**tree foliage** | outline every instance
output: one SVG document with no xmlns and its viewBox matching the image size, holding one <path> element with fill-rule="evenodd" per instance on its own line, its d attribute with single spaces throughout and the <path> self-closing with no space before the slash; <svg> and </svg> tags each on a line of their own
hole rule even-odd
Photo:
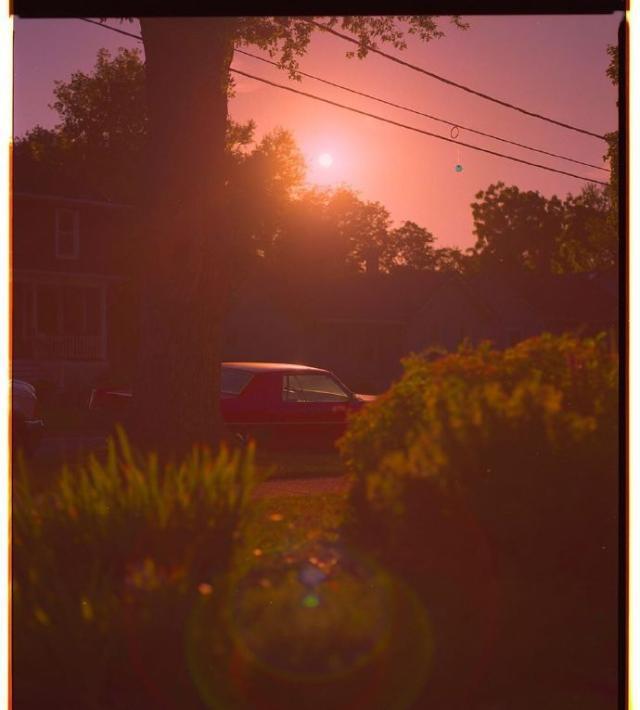
<svg viewBox="0 0 640 710">
<path fill-rule="evenodd" d="M 407 35 L 415 36 L 426 42 L 443 37 L 444 33 L 441 27 L 441 22 L 432 16 L 388 15 L 389 16 L 297 17 L 245 17 L 236 19 L 234 38 L 237 46 L 253 45 L 268 51 L 271 57 L 277 58 L 280 68 L 287 70 L 292 78 L 300 79 L 298 59 L 306 53 L 313 32 L 319 29 L 313 22 L 317 21 L 331 28 L 339 26 L 342 31 L 353 34 L 359 43 L 358 49 L 345 52 L 347 57 L 357 57 L 361 59 L 368 55 L 370 47 L 376 48 L 381 44 L 390 45 L 396 49 L 403 50 L 407 48 L 406 39 Z M 459 16 L 452 16 L 449 22 L 459 29 L 468 29 L 468 24 L 463 22 Z"/>
<path fill-rule="evenodd" d="M 556 196 L 546 198 L 536 191 L 522 191 L 517 187 L 499 182 L 476 194 L 476 202 L 472 203 L 476 241 L 470 261 L 472 268 L 493 270 L 510 269 L 535 271 L 539 273 L 566 273 L 604 269 L 614 266 L 617 262 L 617 236 L 607 227 L 611 208 L 607 191 L 588 184 L 578 196 L 568 195 L 563 202 Z"/>
<path fill-rule="evenodd" d="M 392 261 L 388 266 L 389 270 L 405 269 L 420 270 L 434 270 L 436 266 L 436 252 L 433 246 L 435 241 L 434 235 L 425 228 L 411 221 L 405 221 L 404 223 L 390 232 L 389 239 L 393 253 Z"/>
<path fill-rule="evenodd" d="M 140 201 L 145 162 L 148 150 L 149 124 L 145 87 L 145 68 L 139 50 L 121 48 L 115 56 L 103 48 L 98 51 L 92 72 L 75 71 L 67 81 L 55 81 L 54 100 L 50 107 L 58 113 L 59 121 L 52 130 L 37 126 L 15 142 L 14 150 L 15 181 L 17 189 L 90 196 L 109 201 L 135 203 Z M 243 125 L 229 121 L 227 131 L 227 151 L 229 155 L 229 168 L 241 161 L 247 146 L 254 140 L 255 123 L 249 121 Z"/>
<path fill-rule="evenodd" d="M 603 157 L 608 162 L 611 172 L 610 180 L 606 192 L 609 202 L 609 212 L 607 222 L 605 226 L 609 234 L 609 239 L 618 238 L 619 211 L 619 131 L 615 131 L 605 135 L 608 144 L 607 153 Z M 619 46 L 611 45 L 606 49 L 611 59 L 607 69 L 607 75 L 615 86 L 619 86 Z"/>
<path fill-rule="evenodd" d="M 544 272 L 550 272 L 554 245 L 562 227 L 562 204 L 556 196 L 548 200 L 536 191 L 523 192 L 516 186 L 507 187 L 504 183 L 499 182 L 476 194 L 477 201 L 471 204 L 474 221 L 474 232 L 476 238 L 475 253 L 484 260 L 493 262 L 501 267 L 522 268 Z"/>
<path fill-rule="evenodd" d="M 352 188 L 342 186 L 334 189 L 309 188 L 298 191 L 282 214 L 283 220 L 272 233 L 272 240 L 263 253 L 266 258 L 286 269 L 319 269 L 326 273 L 345 274 L 369 271 L 381 272 L 450 270 L 454 254 L 462 256 L 458 249 L 435 249 L 435 236 L 425 228 L 408 220 L 396 227 L 393 226 L 390 213 L 380 202 L 363 200 Z"/>
<path fill-rule="evenodd" d="M 232 237 L 229 191 L 232 165 L 228 143 L 228 98 L 231 87 L 229 71 L 235 46 L 254 45 L 268 51 L 291 76 L 297 76 L 298 60 L 306 52 L 312 33 L 318 29 L 310 17 L 247 17 L 185 18 L 139 17 L 145 55 L 144 88 L 149 132 L 143 160 L 138 161 L 143 177 L 135 181 L 131 191 L 144 207 L 137 258 L 142 288 L 138 365 L 134 388 L 134 439 L 143 448 L 155 448 L 170 456 L 188 449 L 195 442 L 217 442 L 223 432 L 218 401 L 222 325 L 235 279 L 234 267 L 238 248 Z M 355 34 L 359 41 L 358 57 L 367 56 L 369 46 L 380 43 L 404 49 L 408 34 L 427 42 L 442 35 L 441 22 L 429 16 L 349 17 L 318 18 Z M 96 141 L 99 157 L 93 169 L 107 174 L 110 165 L 118 165 L 121 179 L 125 170 L 110 149 L 108 156 L 99 150 L 109 143 L 119 145 L 119 134 L 97 130 L 78 131 L 75 122 L 85 117 L 70 99 L 85 92 L 86 82 L 77 77 L 70 87 L 71 97 L 58 87 L 72 134 L 82 151 L 84 139 Z M 357 215 L 371 226 L 373 239 L 381 239 L 380 210 L 373 208 Z M 105 71 L 104 62 L 96 68 L 100 77 Z M 363 260 L 362 250 L 355 249 L 355 258 Z M 458 17 L 452 19 L 454 26 L 463 27 Z M 122 64 L 126 66 L 132 55 L 126 55 Z"/>
<path fill-rule="evenodd" d="M 237 123 L 229 120 L 227 131 L 226 191 L 237 266 L 256 256 L 296 269 L 314 260 L 327 270 L 337 272 L 361 271 L 376 263 L 385 273 L 400 269 L 429 270 L 438 266 L 433 234 L 410 221 L 392 229 L 390 213 L 381 203 L 363 200 L 347 186 L 329 190 L 305 187 L 306 164 L 291 132 L 279 127 L 257 140 L 255 122 Z M 16 183 L 19 189 L 78 195 L 88 194 L 101 199 L 130 203 L 138 203 L 148 131 L 148 118 L 144 82 L 144 65 L 138 51 L 121 49 L 115 56 L 101 49 L 92 72 L 74 72 L 68 81 L 56 81 L 52 106 L 59 115 L 59 123 L 52 131 L 38 126 L 15 143 Z"/>
<path fill-rule="evenodd" d="M 388 391 L 354 418 L 339 445 L 345 462 L 353 474 L 347 534 L 355 548 L 364 544 L 375 559 L 413 586 L 429 614 L 439 646 L 429 684 L 416 707 L 473 707 L 480 693 L 490 696 L 495 707 L 516 707 L 531 688 L 532 659 L 546 659 L 538 675 L 539 699 L 527 707 L 538 707 L 567 686 L 567 653 L 581 670 L 571 682 L 587 694 L 594 677 L 615 687 L 617 669 L 618 467 L 618 363 L 604 337 L 580 338 L 545 334 L 499 352 L 486 343 L 474 348 L 464 344 L 457 352 L 434 359 L 426 354 L 405 359 L 405 374 Z"/>
<path fill-rule="evenodd" d="M 567 272 L 595 271 L 614 267 L 618 262 L 618 245 L 617 210 L 612 207 L 609 188 L 602 189 L 590 183 L 576 196 L 569 194 L 564 202 L 563 230 L 561 239 L 556 248 L 556 271 Z M 616 215 L 615 221 L 612 217 L 615 211 Z"/>
</svg>

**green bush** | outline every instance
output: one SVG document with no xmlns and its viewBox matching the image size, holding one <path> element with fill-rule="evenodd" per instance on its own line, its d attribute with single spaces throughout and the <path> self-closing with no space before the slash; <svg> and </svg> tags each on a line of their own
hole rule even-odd
<svg viewBox="0 0 640 710">
<path fill-rule="evenodd" d="M 201 706 L 189 674 L 185 634 L 194 610 L 210 600 L 212 588 L 219 597 L 224 576 L 228 573 L 239 526 L 254 485 L 253 449 L 232 454 L 224 449 L 215 457 L 207 449 L 194 449 L 183 463 L 161 467 L 154 455 L 143 460 L 130 449 L 122 431 L 117 441 L 110 441 L 105 462 L 90 458 L 86 466 L 64 471 L 51 490 L 37 496 L 32 493 L 26 470 L 19 475 L 13 486 L 12 577 L 13 617 L 13 693 L 16 707 L 106 708 L 159 706 L 196 707 Z"/>
<path fill-rule="evenodd" d="M 440 650 L 430 691 L 442 703 L 455 691 L 470 693 L 511 682 L 514 694 L 519 682 L 557 689 L 558 683 L 581 689 L 586 682 L 604 694 L 615 692 L 617 640 L 618 432 L 618 364 L 603 338 L 543 335 L 501 352 L 486 344 L 437 358 L 415 356 L 405 361 L 405 376 L 386 393 L 354 419 L 340 446 L 343 457 L 357 479 L 350 498 L 350 538 L 373 549 L 381 560 L 416 586 L 432 613 Z"/>
</svg>

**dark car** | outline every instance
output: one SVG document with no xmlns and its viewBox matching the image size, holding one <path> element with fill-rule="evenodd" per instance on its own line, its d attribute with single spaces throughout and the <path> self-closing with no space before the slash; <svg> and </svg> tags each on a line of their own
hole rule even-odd
<svg viewBox="0 0 640 710">
<path fill-rule="evenodd" d="M 12 433 L 13 445 L 15 450 L 21 449 L 27 455 L 33 453 L 41 440 L 44 430 L 44 423 L 40 414 L 40 408 L 35 388 L 31 384 L 14 378 L 11 382 L 12 404 Z"/>
<path fill-rule="evenodd" d="M 264 447 L 277 450 L 294 448 L 299 449 L 331 448 L 336 440 L 344 433 L 348 415 L 360 409 L 373 396 L 353 394 L 331 371 L 301 365 L 266 363 L 224 363 L 221 372 L 221 408 L 223 417 L 230 430 L 244 438 L 252 438 Z"/>
<path fill-rule="evenodd" d="M 229 431 L 238 439 L 244 441 L 254 439 L 259 447 L 276 451 L 293 450 L 331 450 L 336 440 L 345 432 L 348 415 L 358 410 L 366 403 L 374 399 L 371 395 L 355 395 L 330 371 L 305 365 L 253 362 L 226 362 L 221 365 L 221 412 Z M 124 389 L 112 389 L 93 390 L 89 407 L 94 411 L 122 413 L 130 400 L 132 394 Z"/>
</svg>

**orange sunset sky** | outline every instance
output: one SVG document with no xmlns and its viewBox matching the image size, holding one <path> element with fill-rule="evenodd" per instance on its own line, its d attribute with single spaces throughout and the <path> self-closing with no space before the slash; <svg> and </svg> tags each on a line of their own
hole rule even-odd
<svg viewBox="0 0 640 710">
<path fill-rule="evenodd" d="M 237 121 L 256 120 L 258 137 L 278 126 L 291 130 L 308 163 L 307 181 L 322 185 L 348 184 L 365 199 L 379 201 L 387 207 L 396 223 L 410 219 L 432 231 L 439 246 L 470 247 L 474 241 L 470 204 L 476 192 L 499 180 L 551 196 L 578 193 L 586 182 L 512 162 L 386 124 L 242 77 L 236 77 L 237 93 L 230 103 L 230 115 Z M 425 44 L 411 38 L 406 52 L 380 47 L 447 78 L 522 107 L 601 134 L 617 130 L 617 91 L 606 75 L 608 45 L 616 43 L 622 12 L 607 15 L 537 16 L 474 16 L 462 18 L 471 23 L 468 31 L 460 31 L 441 18 L 446 37 Z M 362 60 L 345 58 L 350 46 L 340 38 L 318 33 L 313 37 L 308 54 L 301 61 L 301 70 L 472 128 L 601 166 L 606 147 L 603 141 L 528 117 L 451 87 L 373 54 Z M 37 124 L 49 127 L 56 123 L 56 115 L 49 107 L 54 79 L 66 80 L 74 70 L 91 71 L 98 48 L 142 47 L 137 41 L 76 20 L 19 20 L 15 21 L 14 70 L 14 132 L 17 137 Z M 232 67 L 447 137 L 451 134 L 448 126 L 313 81 L 291 82 L 285 73 L 252 58 L 236 54 Z M 609 173 L 548 157 L 460 130 L 458 140 L 606 182 Z M 113 18 L 111 25 L 139 34 L 138 22 L 121 24 Z"/>
</svg>

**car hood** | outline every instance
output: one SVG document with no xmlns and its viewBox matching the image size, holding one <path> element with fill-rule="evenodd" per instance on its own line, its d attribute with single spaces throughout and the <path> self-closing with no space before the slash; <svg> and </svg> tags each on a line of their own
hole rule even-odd
<svg viewBox="0 0 640 710">
<path fill-rule="evenodd" d="M 359 401 L 363 403 L 369 403 L 374 401 L 377 399 L 378 395 L 363 394 L 355 394 L 355 398 Z"/>
</svg>

